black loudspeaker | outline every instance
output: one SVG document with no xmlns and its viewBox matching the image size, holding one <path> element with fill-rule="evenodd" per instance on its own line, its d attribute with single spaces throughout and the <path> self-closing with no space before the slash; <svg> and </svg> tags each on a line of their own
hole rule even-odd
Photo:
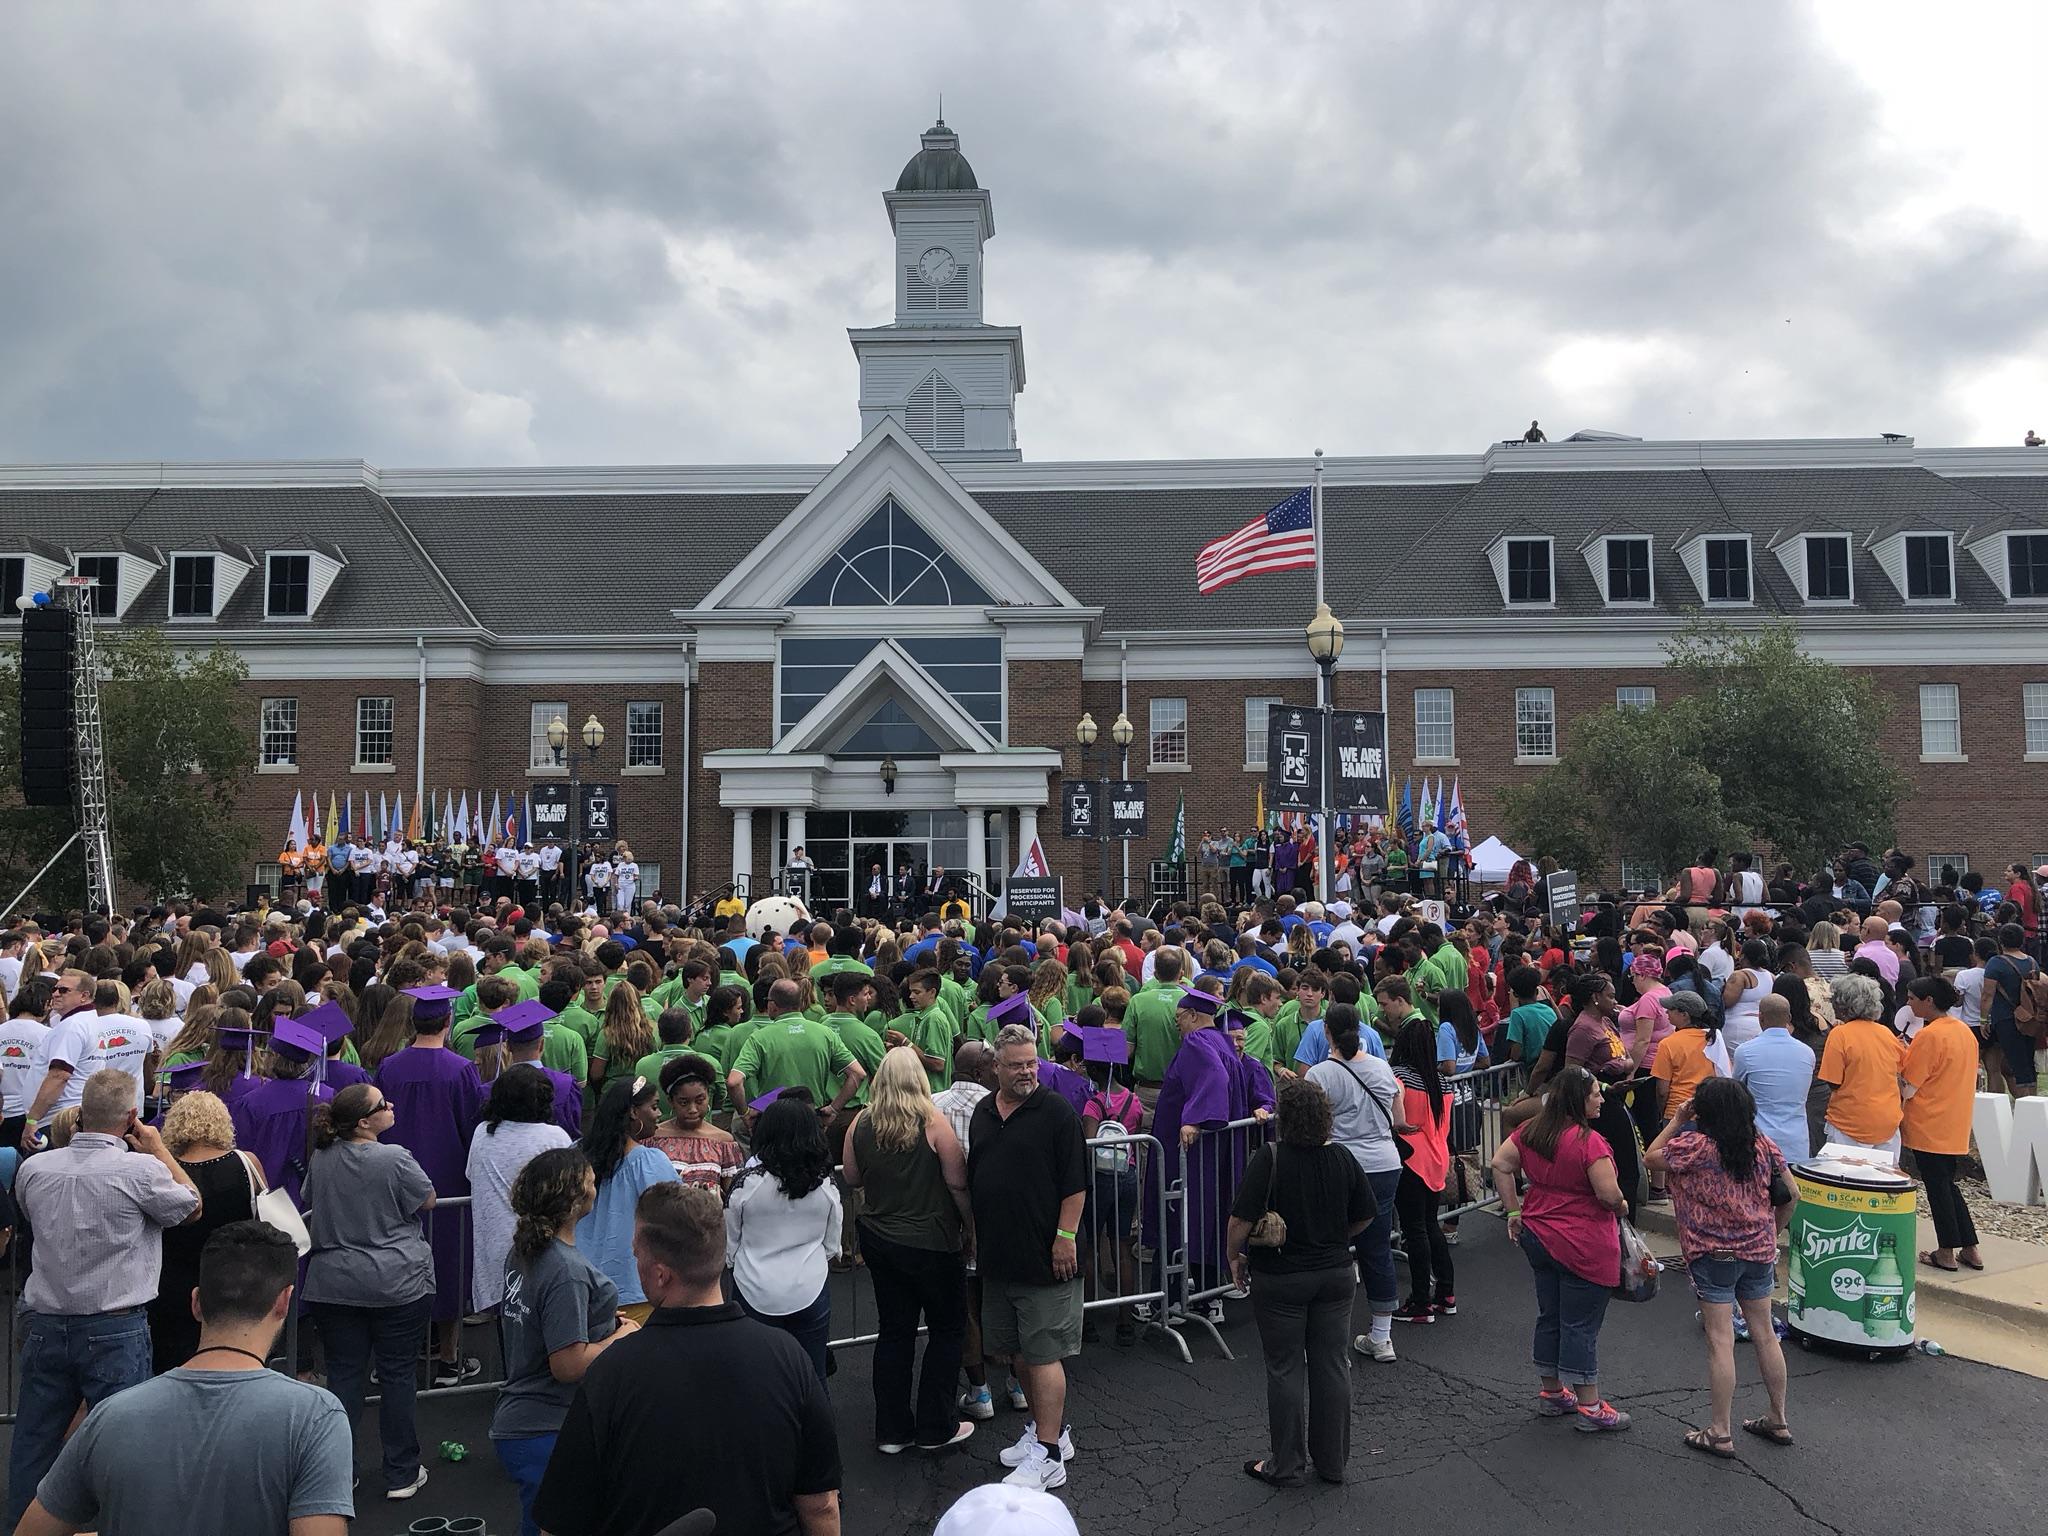
<svg viewBox="0 0 2048 1536">
<path fill-rule="evenodd" d="M 21 784 L 25 804 L 68 807 L 73 801 L 74 677 L 77 615 L 66 609 L 40 606 L 23 613 L 20 673 Z"/>
</svg>

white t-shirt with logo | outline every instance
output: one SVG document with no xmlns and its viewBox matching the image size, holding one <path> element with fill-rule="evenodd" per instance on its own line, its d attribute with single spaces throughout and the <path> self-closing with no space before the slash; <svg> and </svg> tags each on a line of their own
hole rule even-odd
<svg viewBox="0 0 2048 1536">
<path fill-rule="evenodd" d="M 86 1050 L 87 1060 L 76 1064 L 78 1070 L 73 1079 L 82 1088 L 84 1080 L 100 1070 L 113 1069 L 132 1075 L 136 1083 L 135 1107 L 139 1114 L 143 1107 L 147 1056 L 157 1043 L 154 1028 L 147 1022 L 133 1015 L 115 1014 L 91 1016 L 93 1027 Z"/>
<path fill-rule="evenodd" d="M 49 1026 L 31 1018 L 15 1018 L 0 1026 L 0 1113 L 10 1117 L 25 1114 L 48 1068 L 43 1046 L 51 1031 Z"/>
</svg>

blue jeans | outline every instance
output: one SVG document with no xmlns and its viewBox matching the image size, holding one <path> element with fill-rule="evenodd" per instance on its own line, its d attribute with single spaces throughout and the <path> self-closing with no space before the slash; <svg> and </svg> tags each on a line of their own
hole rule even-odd
<svg viewBox="0 0 2048 1536">
<path fill-rule="evenodd" d="M 533 1436 L 493 1439 L 493 1448 L 505 1470 L 518 1486 L 521 1511 L 521 1536 L 540 1536 L 540 1529 L 532 1516 L 532 1507 L 558 1436 L 554 1433 Z"/>
<path fill-rule="evenodd" d="M 1520 1243 L 1532 1269 L 1538 1308 L 1531 1359 L 1542 1376 L 1557 1378 L 1570 1386 L 1597 1383 L 1597 1341 L 1612 1288 L 1588 1281 L 1553 1260 L 1536 1234 L 1524 1225 Z"/>
<path fill-rule="evenodd" d="M 345 1407 L 352 1426 L 363 1405 L 369 1364 L 374 1355 L 379 1381 L 379 1422 L 384 1486 L 387 1491 L 412 1486 L 421 1464 L 415 1415 L 418 1362 L 427 1334 L 434 1297 L 430 1294 L 411 1302 L 380 1308 L 309 1302 L 308 1310 L 320 1336 L 328 1366 L 329 1388 Z"/>
<path fill-rule="evenodd" d="M 810 1357 L 821 1383 L 827 1383 L 828 1361 L 827 1345 L 831 1320 L 831 1299 L 829 1282 L 811 1305 L 797 1312 L 784 1315 L 766 1314 L 753 1307 L 736 1287 L 735 1295 L 744 1312 L 756 1319 L 791 1334 Z"/>
<path fill-rule="evenodd" d="M 19 1403 L 10 1452 L 7 1525 L 11 1531 L 34 1499 L 38 1483 L 54 1464 L 79 1403 L 91 1406 L 124 1389 L 150 1379 L 152 1355 L 146 1309 L 139 1307 L 119 1312 L 87 1315 L 43 1314 L 25 1310 L 20 1315 Z"/>
<path fill-rule="evenodd" d="M 1396 1197 L 1402 1170 L 1398 1167 L 1384 1172 L 1370 1172 L 1366 1176 L 1377 1207 L 1376 1214 L 1354 1241 L 1354 1251 L 1370 1311 L 1382 1314 L 1392 1314 L 1398 1302 L 1398 1285 L 1390 1238 L 1396 1217 Z"/>
</svg>

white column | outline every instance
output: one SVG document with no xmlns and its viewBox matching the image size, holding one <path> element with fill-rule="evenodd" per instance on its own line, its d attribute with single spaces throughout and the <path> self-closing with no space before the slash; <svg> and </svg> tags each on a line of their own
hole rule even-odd
<svg viewBox="0 0 2048 1536">
<path fill-rule="evenodd" d="M 986 853 L 986 809 L 978 806 L 967 806 L 968 873 L 981 885 L 986 886 L 988 877 Z"/>
<path fill-rule="evenodd" d="M 1017 845 L 1017 855 L 1020 860 L 1038 834 L 1038 808 L 1024 805 L 1018 809 L 1019 823 L 1019 835 Z"/>
<path fill-rule="evenodd" d="M 787 830 L 785 862 L 795 849 L 807 842 L 807 812 L 801 808 L 787 811 Z"/>
<path fill-rule="evenodd" d="M 733 812 L 733 839 L 732 866 L 734 883 L 745 886 L 751 900 L 752 888 L 753 815 L 752 809 L 736 808 Z"/>
</svg>

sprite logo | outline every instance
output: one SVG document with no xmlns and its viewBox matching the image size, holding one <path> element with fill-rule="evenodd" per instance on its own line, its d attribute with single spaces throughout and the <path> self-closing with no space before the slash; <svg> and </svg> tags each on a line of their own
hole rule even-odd
<svg viewBox="0 0 2048 1536">
<path fill-rule="evenodd" d="M 1821 1230 L 1809 1223 L 1802 1232 L 1802 1259 L 1805 1264 L 1846 1259 L 1874 1259 L 1878 1251 L 1878 1232 L 1859 1217 L 1848 1225 L 1832 1231 Z"/>
</svg>

